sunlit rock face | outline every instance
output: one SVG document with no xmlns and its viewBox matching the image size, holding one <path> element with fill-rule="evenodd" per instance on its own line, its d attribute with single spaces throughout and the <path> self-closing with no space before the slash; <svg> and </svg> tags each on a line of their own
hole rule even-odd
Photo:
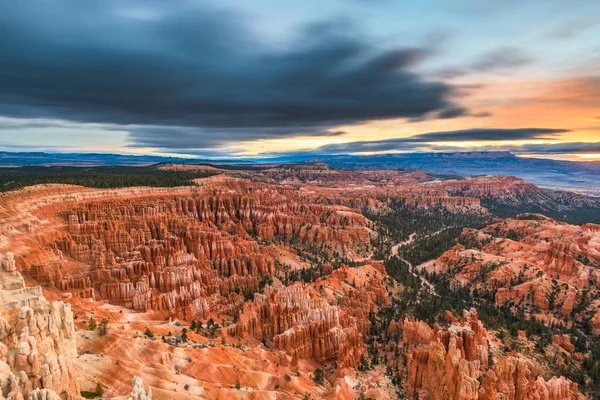
<svg viewBox="0 0 600 400">
<path fill-rule="evenodd" d="M 296 284 L 285 287 L 278 281 L 266 287 L 263 294 L 256 294 L 253 302 L 246 302 L 239 317 L 239 321 L 227 329 L 230 335 L 244 336 L 248 335 L 268 341 L 275 349 L 280 350 L 291 357 L 292 364 L 298 360 L 335 361 L 338 369 L 355 368 L 366 351 L 365 344 L 371 324 L 369 320 L 369 313 L 377 311 L 379 307 L 388 305 L 389 301 L 385 287 L 379 279 L 386 277 L 380 265 L 368 265 L 355 270 L 343 265 L 327 278 L 318 280 L 311 284 Z M 365 280 L 365 274 L 372 275 Z"/>
</svg>

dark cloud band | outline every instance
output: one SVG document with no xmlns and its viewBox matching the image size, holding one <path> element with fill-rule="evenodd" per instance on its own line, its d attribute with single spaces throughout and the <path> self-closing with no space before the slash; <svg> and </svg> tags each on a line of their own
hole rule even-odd
<svg viewBox="0 0 600 400">
<path fill-rule="evenodd" d="M 548 139 L 557 134 L 568 132 L 568 130 L 562 129 L 532 128 L 523 128 L 521 129 L 475 129 L 435 132 L 427 133 L 404 138 L 397 138 L 385 140 L 373 141 L 361 141 L 321 146 L 315 152 L 326 153 L 348 153 L 371 152 L 397 151 L 416 150 L 427 147 L 426 145 L 437 142 L 458 142 L 481 141 L 510 141 L 540 139 Z"/>
</svg>

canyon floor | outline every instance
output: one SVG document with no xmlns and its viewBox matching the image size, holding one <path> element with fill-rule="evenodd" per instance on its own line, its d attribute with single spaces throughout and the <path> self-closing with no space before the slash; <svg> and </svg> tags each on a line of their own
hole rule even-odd
<svg viewBox="0 0 600 400">
<path fill-rule="evenodd" d="M 558 399 L 596 398 L 600 376 L 600 291 L 600 224 L 600 199 L 540 188 L 514 177 L 479 176 L 461 179 L 442 179 L 422 171 L 338 170 L 319 164 L 226 169 L 204 166 L 168 164 L 158 166 L 161 178 L 180 171 L 193 178 L 187 185 L 172 187 L 140 186 L 106 189 L 60 184 L 36 185 L 0 194 L 0 295 L 2 302 L 0 325 L 0 399 L 77 399 L 81 398 L 154 399 Z"/>
</svg>

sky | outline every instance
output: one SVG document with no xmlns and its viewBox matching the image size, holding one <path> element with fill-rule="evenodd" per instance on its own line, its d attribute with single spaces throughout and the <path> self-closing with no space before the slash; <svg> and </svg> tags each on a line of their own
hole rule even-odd
<svg viewBox="0 0 600 400">
<path fill-rule="evenodd" d="M 587 161 L 600 159 L 600 16 L 600 0 L 452 0 L 395 1 L 391 0 L 223 0 L 217 1 L 181 0 L 37 0 L 0 3 L 0 151 L 97 152 L 188 156 L 206 158 L 267 157 L 298 154 L 365 154 L 403 152 L 506 150 L 525 156 Z"/>
</svg>

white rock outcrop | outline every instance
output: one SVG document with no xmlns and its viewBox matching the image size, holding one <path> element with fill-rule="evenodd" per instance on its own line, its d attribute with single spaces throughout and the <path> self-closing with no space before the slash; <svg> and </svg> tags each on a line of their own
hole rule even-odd
<svg viewBox="0 0 600 400">
<path fill-rule="evenodd" d="M 141 377 L 135 376 L 133 380 L 133 390 L 132 388 L 131 396 L 128 400 L 152 400 L 152 392 L 149 386 L 145 392 L 144 390 L 143 383 Z"/>
</svg>

